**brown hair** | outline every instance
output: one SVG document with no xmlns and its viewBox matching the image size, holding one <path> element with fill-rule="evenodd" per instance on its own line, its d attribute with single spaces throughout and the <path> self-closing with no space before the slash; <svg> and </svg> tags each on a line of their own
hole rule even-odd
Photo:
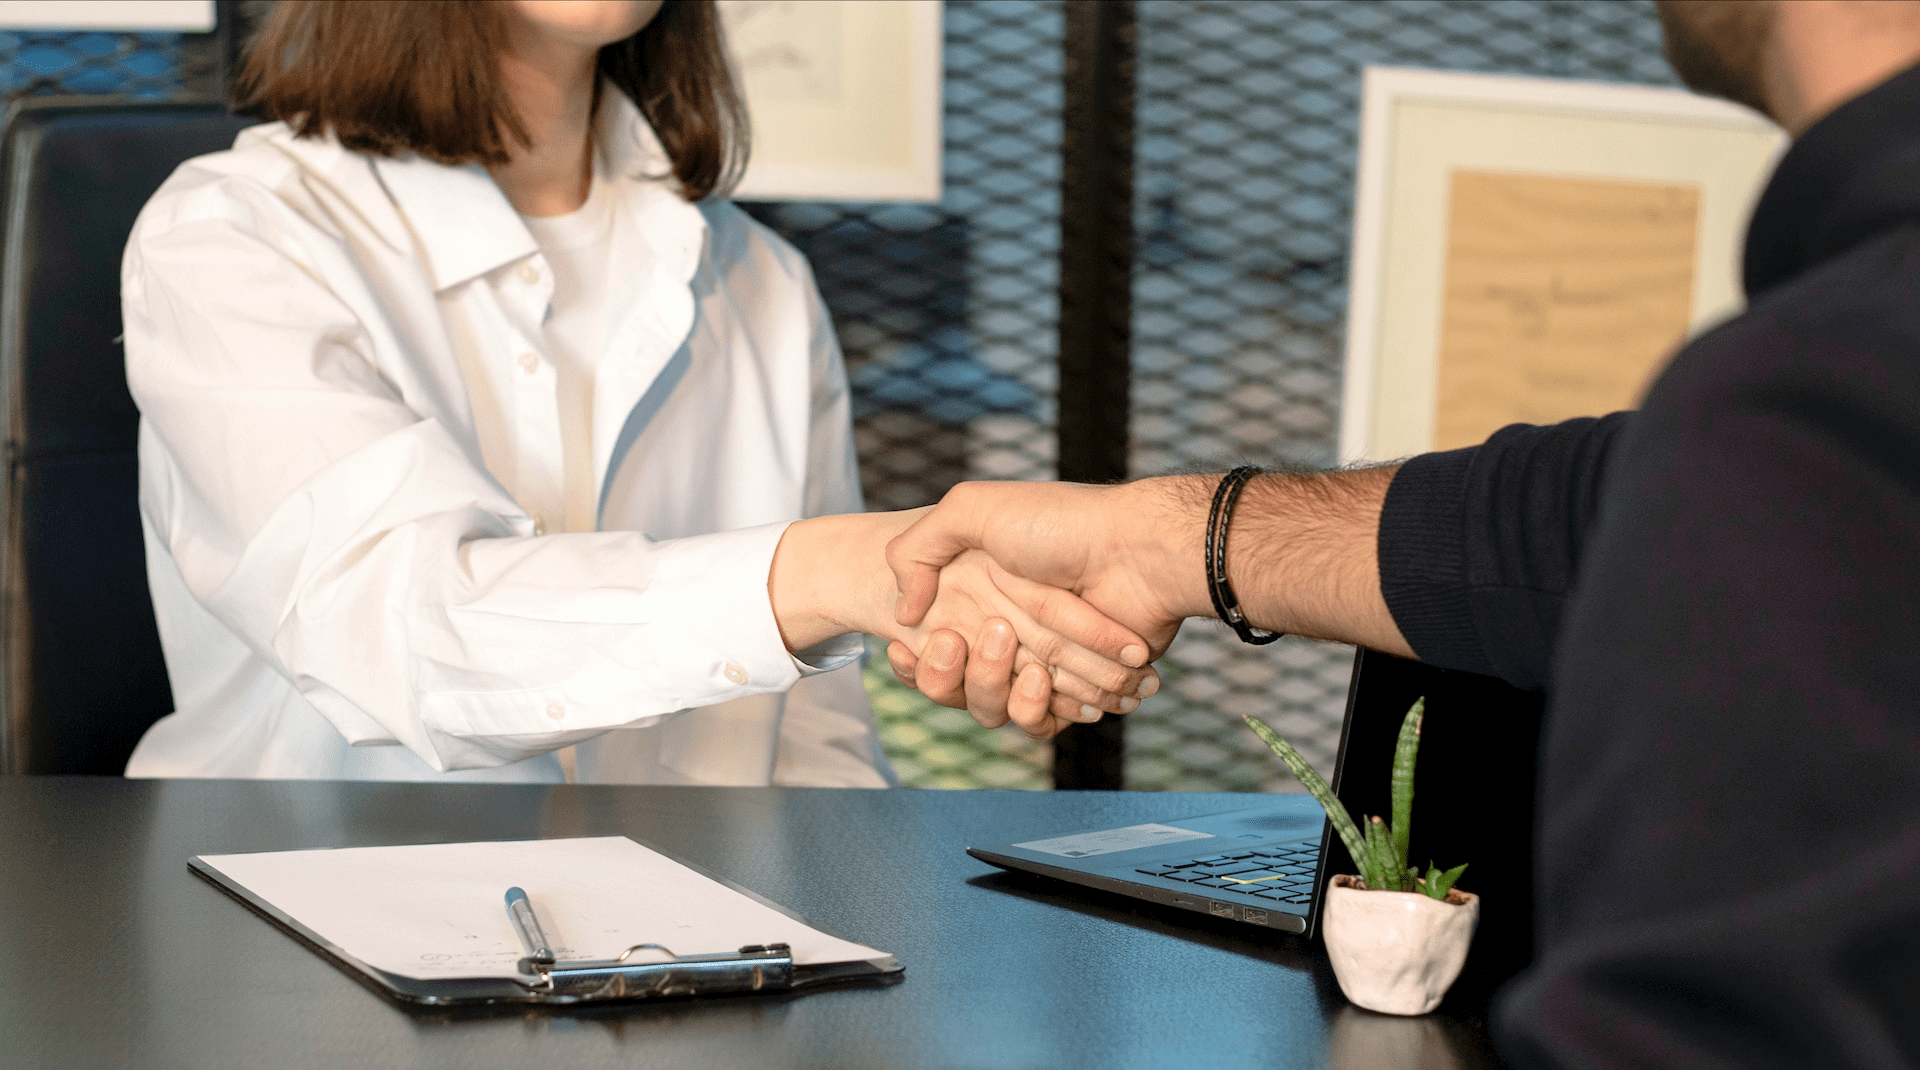
<svg viewBox="0 0 1920 1070">
<path fill-rule="evenodd" d="M 413 152 L 442 163 L 505 163 L 512 145 L 528 139 L 501 79 L 498 58 L 506 37 L 503 12 L 493 0 L 280 0 L 252 43 L 232 88 L 236 108 L 288 122 L 300 137 L 332 132 L 345 147 L 381 155 Z M 728 192 L 745 164 L 748 119 L 728 68 L 714 0 L 668 0 L 656 16 L 638 33 L 599 50 L 598 72 L 632 100 L 658 136 L 687 200 Z"/>
</svg>

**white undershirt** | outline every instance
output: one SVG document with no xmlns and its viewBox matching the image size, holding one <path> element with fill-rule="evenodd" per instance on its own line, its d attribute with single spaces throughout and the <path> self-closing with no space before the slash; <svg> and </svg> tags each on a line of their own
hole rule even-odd
<svg viewBox="0 0 1920 1070">
<path fill-rule="evenodd" d="M 614 245 L 613 199 L 596 168 L 585 204 L 570 214 L 545 217 L 521 215 L 555 277 L 550 314 L 543 326 L 544 339 L 556 372 L 556 390 L 562 445 L 563 486 L 558 488 L 563 506 L 563 532 L 597 531 L 598 521 L 591 448 L 594 380 L 618 311 L 611 299 L 615 288 L 611 275 Z M 567 783 L 577 782 L 577 753 L 571 745 L 555 752 Z"/>
<path fill-rule="evenodd" d="M 593 477 L 592 418 L 595 374 L 608 346 L 612 325 L 620 310 L 613 300 L 618 281 L 611 279 L 615 236 L 614 199 L 596 171 L 585 204 L 570 214 L 549 217 L 521 216 L 554 274 L 552 311 L 542 330 L 555 371 L 564 474 L 560 495 L 564 514 L 562 531 L 596 531 L 598 499 Z"/>
</svg>

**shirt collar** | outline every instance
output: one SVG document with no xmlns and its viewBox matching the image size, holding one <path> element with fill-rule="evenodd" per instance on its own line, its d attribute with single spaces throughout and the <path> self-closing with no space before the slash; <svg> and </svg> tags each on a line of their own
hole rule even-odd
<svg viewBox="0 0 1920 1070">
<path fill-rule="evenodd" d="M 595 139 L 602 165 L 610 175 L 628 179 L 664 182 L 670 187 L 674 184 L 670 159 L 649 124 L 626 94 L 604 79 L 601 85 L 601 98 L 595 121 Z"/>
<path fill-rule="evenodd" d="M 436 293 L 538 252 L 538 244 L 484 166 L 476 163 L 449 166 L 409 153 L 403 156 L 374 158 L 375 169 L 422 251 Z M 611 83 L 604 83 L 594 131 L 600 166 L 621 187 L 633 182 L 662 188 L 656 191 L 674 199 L 670 163 L 653 131 L 630 100 Z"/>
<path fill-rule="evenodd" d="M 430 283 L 437 293 L 536 252 L 536 243 L 501 190 L 481 164 L 443 165 L 413 154 L 402 156 L 376 158 L 373 166 L 413 234 L 426 263 Z"/>
<path fill-rule="evenodd" d="M 1783 156 L 1756 207 L 1747 235 L 1743 269 L 1745 288 L 1750 299 L 1885 230 L 1920 218 L 1920 123 L 1920 67 L 1915 67 L 1844 103 L 1806 130 Z"/>
</svg>

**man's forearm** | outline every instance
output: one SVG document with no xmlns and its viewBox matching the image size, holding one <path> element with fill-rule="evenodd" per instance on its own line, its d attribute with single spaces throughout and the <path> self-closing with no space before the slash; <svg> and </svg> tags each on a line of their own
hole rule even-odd
<svg viewBox="0 0 1920 1070">
<path fill-rule="evenodd" d="M 1319 473 L 1265 473 L 1248 482 L 1235 506 L 1226 538 L 1228 578 L 1244 611 L 1257 627 L 1286 633 L 1347 642 L 1405 656 L 1413 656 L 1382 596 L 1377 553 L 1380 516 L 1396 468 L 1379 467 Z M 1126 550 L 1175 612 L 1188 617 L 1216 616 L 1205 582 L 1205 529 L 1219 475 L 1157 477 L 1116 489 L 1115 508 L 1140 517 Z"/>
<path fill-rule="evenodd" d="M 1156 655 L 1165 649 L 1183 619 L 1215 616 L 1205 576 L 1205 532 L 1211 503 L 1220 475 L 1158 477 L 1113 487 L 1059 483 L 970 483 L 960 485 L 888 547 L 888 559 L 903 592 L 897 618 L 905 625 L 918 624 L 931 604 L 940 568 L 967 549 L 981 549 L 1010 573 L 1080 594 L 1092 606 L 1146 638 Z M 1261 628 L 1352 643 L 1403 655 L 1412 653 L 1383 599 L 1376 547 L 1382 511 L 1395 470 L 1378 468 L 1322 473 L 1261 475 L 1244 489 L 1227 534 L 1227 575 L 1246 614 Z"/>
<path fill-rule="evenodd" d="M 1377 552 L 1381 512 L 1397 467 L 1378 467 L 1312 474 L 1266 474 L 1255 478 L 1245 489 L 1227 536 L 1228 574 L 1251 621 L 1268 629 L 1317 638 L 1337 640 L 1404 656 L 1414 656 L 1383 598 Z"/>
</svg>

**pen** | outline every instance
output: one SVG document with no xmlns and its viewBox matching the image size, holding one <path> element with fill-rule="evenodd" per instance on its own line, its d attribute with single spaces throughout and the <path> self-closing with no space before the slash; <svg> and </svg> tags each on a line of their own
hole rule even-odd
<svg viewBox="0 0 1920 1070">
<path fill-rule="evenodd" d="M 529 899 L 523 889 L 515 885 L 504 893 L 507 912 L 526 954 L 526 960 L 536 964 L 549 965 L 555 963 L 555 957 L 538 922 Z"/>
</svg>

